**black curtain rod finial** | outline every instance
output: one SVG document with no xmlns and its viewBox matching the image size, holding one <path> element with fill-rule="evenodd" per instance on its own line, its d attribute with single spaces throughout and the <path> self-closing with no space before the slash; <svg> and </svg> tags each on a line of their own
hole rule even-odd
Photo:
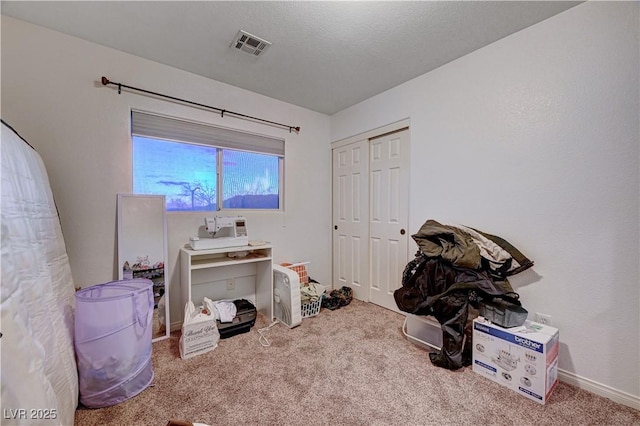
<svg viewBox="0 0 640 426">
<path fill-rule="evenodd" d="M 110 82 L 106 77 L 102 76 L 101 79 L 102 84 L 104 85 L 108 85 Z"/>
</svg>

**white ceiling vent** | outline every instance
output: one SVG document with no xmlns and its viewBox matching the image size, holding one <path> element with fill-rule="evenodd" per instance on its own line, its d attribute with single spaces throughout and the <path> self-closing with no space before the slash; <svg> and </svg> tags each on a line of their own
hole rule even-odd
<svg viewBox="0 0 640 426">
<path fill-rule="evenodd" d="M 256 57 L 261 55 L 272 43 L 248 33 L 244 31 L 240 30 L 230 46 L 243 52 L 251 55 Z"/>
</svg>

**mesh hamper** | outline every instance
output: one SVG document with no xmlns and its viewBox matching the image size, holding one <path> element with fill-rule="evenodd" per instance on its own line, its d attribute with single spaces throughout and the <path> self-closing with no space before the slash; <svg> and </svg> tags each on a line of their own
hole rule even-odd
<svg viewBox="0 0 640 426">
<path fill-rule="evenodd" d="M 319 314 L 326 287 L 317 283 L 314 284 L 318 290 L 319 296 L 317 300 L 302 304 L 301 307 L 301 313 L 303 318 L 313 317 Z"/>
<path fill-rule="evenodd" d="M 78 366 L 80 402 L 88 408 L 97 408 L 115 405 L 136 395 L 150 385 L 154 377 L 151 360 L 152 327 L 151 323 L 154 309 L 152 282 L 147 279 L 132 279 L 111 282 L 82 289 L 76 293 L 75 332 L 75 347 Z"/>
</svg>

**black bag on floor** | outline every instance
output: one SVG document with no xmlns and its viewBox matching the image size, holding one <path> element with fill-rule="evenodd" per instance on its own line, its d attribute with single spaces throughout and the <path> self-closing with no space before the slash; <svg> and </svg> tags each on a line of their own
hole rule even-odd
<svg viewBox="0 0 640 426">
<path fill-rule="evenodd" d="M 231 322 L 222 323 L 218 320 L 216 320 L 217 325 L 220 336 L 220 339 L 228 338 L 239 334 L 249 332 L 255 323 L 257 314 L 255 306 L 250 301 L 243 299 L 233 300 L 236 307 L 236 315 Z"/>
</svg>

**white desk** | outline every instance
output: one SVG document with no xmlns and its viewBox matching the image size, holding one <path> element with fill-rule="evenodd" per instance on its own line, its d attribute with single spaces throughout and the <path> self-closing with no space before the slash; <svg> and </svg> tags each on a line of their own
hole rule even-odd
<svg viewBox="0 0 640 426">
<path fill-rule="evenodd" d="M 234 287 L 241 286 L 240 278 L 236 281 L 236 276 L 246 280 L 247 276 L 255 277 L 255 288 L 251 289 L 255 297 L 256 309 L 270 321 L 273 319 L 273 281 L 272 248 L 272 245 L 247 246 L 205 250 L 193 250 L 189 248 L 180 248 L 181 287 L 183 306 L 191 299 L 197 307 L 203 300 L 193 300 L 194 286 L 198 286 L 198 294 L 206 294 L 210 298 L 209 294 L 226 294 L 227 288 L 227 283 L 232 282 Z M 232 258 L 227 254 L 242 251 L 249 251 L 250 255 L 240 258 Z M 237 292 L 233 291 L 229 294 L 236 299 Z M 232 297 L 218 297 L 214 299 L 228 299 Z M 239 287 L 238 292 L 242 293 L 243 289 Z"/>
</svg>

